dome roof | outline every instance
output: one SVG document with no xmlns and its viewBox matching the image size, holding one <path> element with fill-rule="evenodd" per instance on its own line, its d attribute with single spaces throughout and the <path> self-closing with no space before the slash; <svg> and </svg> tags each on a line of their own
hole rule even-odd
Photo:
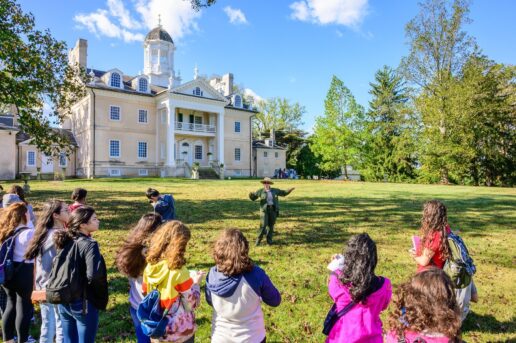
<svg viewBox="0 0 516 343">
<path fill-rule="evenodd" d="M 161 26 L 158 26 L 150 31 L 145 37 L 145 41 L 154 40 L 160 40 L 167 41 L 173 44 L 175 44 L 174 43 L 169 33 L 164 30 Z"/>
</svg>

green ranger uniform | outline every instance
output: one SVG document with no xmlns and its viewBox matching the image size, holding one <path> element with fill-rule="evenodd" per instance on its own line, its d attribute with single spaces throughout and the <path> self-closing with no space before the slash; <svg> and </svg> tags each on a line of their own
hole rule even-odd
<svg viewBox="0 0 516 343">
<path fill-rule="evenodd" d="M 272 243 L 274 227 L 277 216 L 279 216 L 279 205 L 278 196 L 287 196 L 293 190 L 286 191 L 275 188 L 270 188 L 269 200 L 267 192 L 263 187 L 255 192 L 249 193 L 249 198 L 253 201 L 260 199 L 260 220 L 261 218 L 260 228 L 258 232 L 258 237 L 255 244 L 258 245 L 265 234 L 268 245 Z"/>
</svg>

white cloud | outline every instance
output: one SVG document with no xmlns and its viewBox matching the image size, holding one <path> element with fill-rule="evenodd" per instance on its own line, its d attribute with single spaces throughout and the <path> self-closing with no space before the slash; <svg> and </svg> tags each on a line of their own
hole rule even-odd
<svg viewBox="0 0 516 343">
<path fill-rule="evenodd" d="M 254 104 L 258 104 L 259 102 L 264 101 L 264 98 L 263 98 L 257 94 L 251 89 L 249 88 L 245 88 L 244 91 L 244 96 L 249 96 L 253 97 L 254 101 Z"/>
<path fill-rule="evenodd" d="M 107 0 L 107 5 L 109 9 L 110 14 L 118 19 L 123 28 L 130 29 L 137 29 L 141 28 L 141 23 L 131 17 L 131 15 L 128 9 L 126 9 L 122 1 L 123 0 Z"/>
<path fill-rule="evenodd" d="M 143 34 L 139 33 L 134 33 L 121 28 L 111 21 L 108 11 L 100 9 L 89 14 L 79 14 L 74 17 L 74 20 L 85 27 L 91 32 L 98 36 L 104 36 L 112 38 L 118 38 L 123 40 L 126 42 L 139 41 L 143 40 Z"/>
<path fill-rule="evenodd" d="M 78 14 L 74 17 L 74 21 L 78 23 L 80 28 L 85 28 L 99 37 L 103 36 L 111 38 L 121 39 L 125 42 L 143 41 L 146 33 L 150 30 L 158 25 L 158 18 L 160 15 L 162 27 L 173 37 L 174 41 L 180 39 L 184 36 L 192 31 L 197 30 L 197 25 L 196 21 L 201 15 L 201 11 L 197 12 L 192 9 L 190 1 L 178 0 L 138 0 L 132 1 L 133 7 L 129 8 L 125 6 L 123 0 L 106 0 L 106 9 L 100 8 L 93 12 L 89 13 L 82 13 Z"/>
<path fill-rule="evenodd" d="M 192 9 L 190 1 L 178 0 L 139 0 L 136 5 L 136 10 L 141 16 L 143 22 L 148 29 L 152 29 L 158 25 L 158 15 L 161 15 L 161 23 L 164 29 L 171 35 L 174 40 L 179 39 L 190 32 L 198 29 L 196 21 L 201 15 L 201 11 L 197 12 Z"/>
<path fill-rule="evenodd" d="M 295 2 L 290 5 L 292 11 L 291 18 L 302 21 L 307 21 L 323 25 L 328 24 L 335 24 L 353 27 L 357 27 L 368 13 L 368 0 L 301 0 Z"/>
<path fill-rule="evenodd" d="M 244 13 L 239 9 L 235 9 L 229 6 L 224 7 L 224 11 L 228 17 L 231 24 L 246 24 L 248 23 Z"/>
</svg>

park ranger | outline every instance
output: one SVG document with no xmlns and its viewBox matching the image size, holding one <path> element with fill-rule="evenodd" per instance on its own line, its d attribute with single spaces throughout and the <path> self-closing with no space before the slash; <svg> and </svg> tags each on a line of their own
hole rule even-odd
<svg viewBox="0 0 516 343">
<path fill-rule="evenodd" d="M 266 177 L 260 182 L 265 186 L 255 192 L 249 192 L 249 198 L 253 201 L 260 199 L 260 216 L 261 220 L 260 227 L 256 241 L 256 245 L 259 245 L 263 237 L 266 236 L 267 244 L 272 244 L 273 233 L 276 219 L 279 214 L 279 205 L 278 196 L 287 196 L 296 188 L 291 188 L 286 191 L 270 187 L 273 183 L 269 177 Z"/>
</svg>

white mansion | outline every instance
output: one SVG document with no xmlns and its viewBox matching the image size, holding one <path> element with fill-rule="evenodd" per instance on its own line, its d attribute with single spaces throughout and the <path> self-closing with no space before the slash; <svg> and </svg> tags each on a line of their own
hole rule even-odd
<svg viewBox="0 0 516 343">
<path fill-rule="evenodd" d="M 0 167 L 0 179 L 6 179 L 21 172 L 48 173 L 64 170 L 68 176 L 87 177 L 120 176 L 160 176 L 189 177 L 194 164 L 213 174 L 220 174 L 222 165 L 225 176 L 271 176 L 276 168 L 285 168 L 285 150 L 273 144 L 255 144 L 253 149 L 251 121 L 256 112 L 244 105 L 242 95 L 233 93 L 233 75 L 229 73 L 222 76 L 201 77 L 196 70 L 193 80 L 183 83 L 179 74 L 174 70 L 174 57 L 175 45 L 170 35 L 160 25 L 149 32 L 144 41 L 144 66 L 142 74 L 135 76 L 125 75 L 123 71 L 116 68 L 105 71 L 87 68 L 87 40 L 79 39 L 69 55 L 70 62 L 80 64 L 91 77 L 90 83 L 86 85 L 87 95 L 72 107 L 72 116 L 63 122 L 62 131 L 70 135 L 75 151 L 67 158 L 62 156 L 58 158 L 41 155 L 30 143 L 30 137 L 18 133 L 9 138 L 5 132 L 17 131 L 15 118 L 9 122 L 3 115 L 4 127 L 0 119 L 0 141 L 13 140 L 13 171 L 6 171 L 7 165 Z"/>
</svg>

